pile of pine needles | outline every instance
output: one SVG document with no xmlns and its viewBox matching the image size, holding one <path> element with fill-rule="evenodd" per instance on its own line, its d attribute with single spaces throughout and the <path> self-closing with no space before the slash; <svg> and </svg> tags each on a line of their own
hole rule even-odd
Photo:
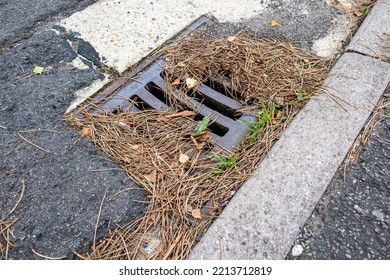
<svg viewBox="0 0 390 280">
<path fill-rule="evenodd" d="M 186 259 L 193 247 L 236 192 L 247 179 L 305 102 L 318 91 L 328 73 L 329 65 L 323 61 L 300 51 L 291 44 L 265 39 L 257 40 L 247 35 L 237 35 L 226 39 L 206 40 L 196 35 L 183 40 L 166 50 L 164 73 L 166 97 L 174 111 L 144 111 L 94 115 L 84 112 L 84 117 L 73 121 L 82 135 L 87 137 L 99 148 L 120 164 L 133 180 L 147 191 L 149 201 L 147 213 L 140 219 L 115 230 L 93 247 L 91 252 L 80 257 L 87 259 Z M 202 83 L 206 84 L 216 80 L 221 81 L 229 95 L 242 104 L 243 109 L 254 113 L 257 120 L 247 124 L 250 132 L 240 146 L 228 153 L 214 143 L 207 130 L 199 134 L 193 133 L 199 123 L 192 116 L 196 114 L 196 108 L 190 108 L 188 99 Z"/>
<path fill-rule="evenodd" d="M 297 105 L 300 101 L 297 96 L 309 97 L 321 86 L 324 79 L 327 74 L 328 64 L 322 60 L 314 58 L 310 55 L 300 51 L 291 44 L 269 39 L 254 40 L 251 36 L 244 34 L 216 40 L 206 40 L 200 36 L 190 36 L 167 50 L 165 70 L 165 78 L 168 82 L 165 90 L 172 103 L 178 105 L 177 109 L 181 109 L 182 103 L 178 104 L 176 100 L 186 102 L 189 88 L 201 83 L 209 84 L 216 80 L 225 82 L 231 89 L 230 96 L 246 106 L 260 106 L 259 101 L 267 101 L 274 96 L 274 101 L 283 106 L 288 105 Z"/>
</svg>

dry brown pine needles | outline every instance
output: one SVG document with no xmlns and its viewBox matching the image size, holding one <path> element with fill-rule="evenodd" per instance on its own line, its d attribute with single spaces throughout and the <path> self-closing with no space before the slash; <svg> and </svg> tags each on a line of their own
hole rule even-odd
<svg viewBox="0 0 390 280">
<path fill-rule="evenodd" d="M 25 190 L 25 182 L 23 178 L 22 181 L 22 189 L 19 197 L 14 206 L 4 217 L 0 218 L 0 257 L 7 260 L 8 256 L 9 250 L 15 246 L 11 241 L 12 236 L 13 238 L 12 228 L 13 224 L 19 219 L 17 218 L 12 218 L 11 216 L 17 208 L 19 205 L 23 197 Z"/>
<path fill-rule="evenodd" d="M 366 123 L 361 132 L 354 142 L 347 155 L 344 165 L 344 173 L 347 167 L 355 163 L 359 157 L 360 154 L 367 143 L 370 137 L 372 130 L 380 123 L 385 119 L 389 119 L 390 101 L 390 94 L 384 94 L 373 111 Z"/>
<path fill-rule="evenodd" d="M 154 111 L 129 112 L 114 114 L 93 115 L 86 113 L 83 119 L 74 122 L 80 129 L 82 135 L 89 137 L 98 148 L 105 152 L 122 166 L 133 180 L 147 191 L 149 202 L 147 213 L 141 219 L 117 229 L 107 238 L 99 242 L 92 252 L 81 257 L 88 259 L 183 259 L 187 258 L 193 246 L 205 232 L 212 221 L 221 211 L 245 180 L 249 177 L 305 101 L 317 92 L 327 73 L 329 67 L 325 62 L 298 51 L 293 45 L 270 40 L 256 40 L 247 36 L 236 36 L 225 39 L 208 41 L 196 36 L 184 40 L 167 50 L 165 74 L 167 97 L 176 112 Z M 251 131 L 247 138 L 230 154 L 214 145 L 206 131 L 199 136 L 194 136 L 194 130 L 198 123 L 190 115 L 181 113 L 189 109 L 187 95 L 196 94 L 196 88 L 202 83 L 206 84 L 219 79 L 234 88 L 229 94 L 241 103 L 244 108 L 257 109 L 258 121 L 248 124 Z"/>
<path fill-rule="evenodd" d="M 291 44 L 269 39 L 255 40 L 248 35 L 232 36 L 226 39 L 208 40 L 196 35 L 185 39 L 167 50 L 165 73 L 165 78 L 170 82 L 166 84 L 166 91 L 172 105 L 178 105 L 178 109 L 182 109 L 176 100 L 187 101 L 187 94 L 192 85 L 203 83 L 210 84 L 215 80 L 224 81 L 234 90 L 227 90 L 229 95 L 244 105 L 256 105 L 261 100 L 268 101 L 271 96 L 276 96 L 276 102 L 281 105 L 297 104 L 297 94 L 309 97 L 320 87 L 327 73 L 328 64 L 322 60 L 301 52 Z"/>
</svg>

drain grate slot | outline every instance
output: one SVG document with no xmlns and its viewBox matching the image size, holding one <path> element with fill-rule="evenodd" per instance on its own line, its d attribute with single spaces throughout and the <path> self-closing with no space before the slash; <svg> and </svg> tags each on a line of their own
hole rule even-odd
<svg viewBox="0 0 390 280">
<path fill-rule="evenodd" d="M 151 102 L 148 103 L 146 102 L 138 96 L 134 96 L 130 99 L 131 101 L 132 106 L 139 110 L 139 111 L 150 110 L 154 109 L 150 104 Z"/>
<path fill-rule="evenodd" d="M 226 97 L 213 89 L 208 87 L 202 84 L 197 90 L 190 93 L 190 96 L 195 98 L 198 101 L 208 107 L 211 108 L 225 116 L 235 120 L 239 119 L 242 115 L 242 113 L 236 111 L 241 108 L 240 104 L 236 101 L 230 98 Z"/>
<path fill-rule="evenodd" d="M 172 104 L 170 104 L 168 98 L 167 100 L 166 95 L 162 88 L 153 82 L 150 82 L 145 85 L 145 89 L 155 97 L 163 103 L 168 106 L 172 106 Z"/>
<path fill-rule="evenodd" d="M 221 82 L 216 80 L 217 79 L 209 79 L 204 82 L 204 84 L 207 86 L 214 89 L 216 91 L 230 98 L 235 97 L 239 98 L 240 99 L 242 98 L 242 94 L 238 91 L 231 88 L 231 83 L 230 83 L 227 78 L 226 80 Z"/>
<path fill-rule="evenodd" d="M 220 137 L 222 137 L 224 136 L 228 133 L 229 129 L 230 128 L 226 127 L 219 123 L 219 122 L 216 121 L 212 123 L 208 127 L 212 133 Z M 199 114 L 197 114 L 194 118 L 195 121 L 200 121 L 206 116 Z"/>
</svg>

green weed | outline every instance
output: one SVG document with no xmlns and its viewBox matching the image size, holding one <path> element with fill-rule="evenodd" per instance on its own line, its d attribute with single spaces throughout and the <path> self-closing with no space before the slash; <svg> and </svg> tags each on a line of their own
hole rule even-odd
<svg viewBox="0 0 390 280">
<path fill-rule="evenodd" d="M 368 15 L 370 11 L 370 7 L 366 6 L 361 6 L 360 8 L 360 12 L 365 16 L 367 16 Z"/>
<path fill-rule="evenodd" d="M 305 92 L 297 92 L 296 94 L 298 102 L 299 101 L 304 101 L 306 99 L 307 93 Z"/>
<path fill-rule="evenodd" d="M 256 121 L 250 121 L 244 122 L 247 124 L 249 132 L 250 132 L 247 137 L 250 139 L 251 144 L 257 141 L 260 134 L 266 126 L 270 123 L 273 116 L 274 116 L 275 110 L 277 110 L 280 106 L 273 104 L 272 103 L 270 99 L 267 105 L 262 101 L 262 110 L 258 113 Z"/>
<path fill-rule="evenodd" d="M 225 172 L 233 168 L 236 168 L 237 170 L 237 155 L 233 154 L 233 155 L 229 157 L 225 157 L 215 154 L 210 154 L 209 156 L 217 160 L 218 160 L 218 167 L 215 167 L 208 175 L 208 177 L 213 174 L 220 174 Z"/>
</svg>

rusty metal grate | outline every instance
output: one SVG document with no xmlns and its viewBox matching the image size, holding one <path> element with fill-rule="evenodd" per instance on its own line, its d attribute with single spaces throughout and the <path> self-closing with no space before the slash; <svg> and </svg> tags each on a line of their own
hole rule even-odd
<svg viewBox="0 0 390 280">
<path fill-rule="evenodd" d="M 104 92 L 93 100 L 92 103 L 101 105 L 96 107 L 92 113 L 99 113 L 103 111 L 112 113 L 129 112 L 134 112 L 144 110 L 171 110 L 170 105 L 166 99 L 164 91 L 165 85 L 165 81 L 163 77 L 164 61 L 157 55 L 153 60 L 140 65 L 130 76 L 138 78 L 135 81 L 130 78 L 123 78 L 112 85 Z M 253 116 L 245 115 L 239 113 L 240 103 L 230 97 L 226 89 L 230 90 L 228 84 L 222 81 L 209 81 L 199 86 L 189 97 L 190 103 L 190 109 L 197 113 L 194 119 L 199 120 L 206 116 L 210 117 L 214 121 L 209 127 L 210 131 L 211 141 L 227 150 L 232 151 L 244 138 L 249 133 L 246 122 L 255 120 Z M 184 31 L 179 37 L 185 36 L 203 25 L 212 25 L 213 21 L 208 18 L 203 16 Z"/>
</svg>

